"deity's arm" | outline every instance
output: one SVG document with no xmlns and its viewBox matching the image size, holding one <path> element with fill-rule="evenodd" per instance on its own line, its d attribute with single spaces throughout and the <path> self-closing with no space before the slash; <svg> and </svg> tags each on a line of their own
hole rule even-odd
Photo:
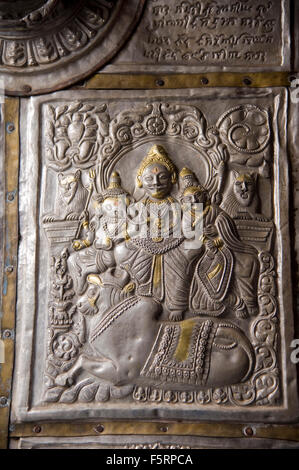
<svg viewBox="0 0 299 470">
<path fill-rule="evenodd" d="M 91 246 L 91 245 L 94 241 L 95 237 L 95 217 L 92 218 L 90 222 L 89 223 L 88 216 L 86 216 L 83 220 L 81 224 L 81 229 L 79 233 L 81 236 L 81 238 L 73 240 L 72 246 L 74 250 L 78 251 L 84 248 Z"/>
</svg>

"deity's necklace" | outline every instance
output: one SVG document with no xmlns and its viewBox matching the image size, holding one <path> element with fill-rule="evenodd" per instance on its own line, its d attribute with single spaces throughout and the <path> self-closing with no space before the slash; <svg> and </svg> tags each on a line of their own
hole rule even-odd
<svg viewBox="0 0 299 470">
<path fill-rule="evenodd" d="M 156 236 L 151 236 L 152 239 L 157 242 L 161 242 L 164 238 L 161 232 L 163 228 L 163 220 L 169 211 L 169 207 L 175 202 L 171 196 L 166 199 L 160 200 L 158 201 L 154 201 L 149 198 L 144 201 L 146 207 L 150 207 L 150 217 L 147 218 L 147 223 L 151 222 L 153 214 L 154 223 L 152 224 L 155 226 L 150 228 L 155 232 L 150 235 L 158 235 Z M 175 222 L 172 222 L 167 229 L 173 228 Z M 170 234 L 168 231 L 167 235 L 169 236 Z"/>
<path fill-rule="evenodd" d="M 121 219 L 119 223 L 119 220 L 112 222 L 111 218 L 103 216 L 103 221 L 102 225 L 105 232 L 108 238 L 108 239 L 113 241 L 117 239 L 121 233 L 124 233 L 124 237 L 126 240 L 128 236 L 127 229 L 127 223 L 125 219 Z M 114 224 L 114 228 L 112 230 L 112 234 L 111 231 L 108 227 L 108 220 L 110 224 L 112 223 Z M 125 226 L 124 228 L 122 227 Z"/>
<path fill-rule="evenodd" d="M 192 219 L 194 219 L 192 223 L 192 227 L 194 227 L 198 222 L 202 220 L 205 215 L 206 215 L 209 210 L 211 206 L 210 205 L 206 205 L 205 209 L 197 215 L 196 216 L 196 212 L 193 209 L 189 210 L 189 214 L 190 214 Z"/>
</svg>

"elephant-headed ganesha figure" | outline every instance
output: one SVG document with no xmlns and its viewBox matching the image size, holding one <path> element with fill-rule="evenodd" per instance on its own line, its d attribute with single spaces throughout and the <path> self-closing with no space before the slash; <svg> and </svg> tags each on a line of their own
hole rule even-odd
<svg viewBox="0 0 299 470">
<path fill-rule="evenodd" d="M 254 353 L 250 341 L 243 330 L 230 319 L 245 323 L 248 317 L 257 314 L 257 286 L 259 267 L 256 250 L 240 241 L 233 222 L 227 213 L 211 202 L 208 192 L 202 187 L 193 171 L 184 167 L 180 172 L 162 146 L 154 145 L 140 163 L 136 176 L 136 188 L 144 194 L 136 201 L 122 187 L 119 173 L 112 173 L 108 187 L 98 199 L 97 229 L 84 245 L 81 238 L 72 244 L 77 251 L 68 260 L 70 272 L 74 278 L 80 270 L 83 279 L 77 286 L 78 301 L 77 309 L 87 320 L 88 340 L 78 360 L 68 372 L 57 377 L 56 384 L 69 386 L 77 377 L 86 372 L 98 378 L 105 390 L 110 389 L 112 396 L 129 393 L 130 387 L 140 384 L 152 384 L 180 390 L 236 384 L 246 380 L 254 369 Z M 85 258 L 90 260 L 88 270 L 84 264 Z M 91 230 L 86 219 L 85 230 Z"/>
</svg>

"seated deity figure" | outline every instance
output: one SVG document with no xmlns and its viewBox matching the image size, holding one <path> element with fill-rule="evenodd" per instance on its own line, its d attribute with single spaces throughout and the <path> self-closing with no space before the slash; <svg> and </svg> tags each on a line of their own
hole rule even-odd
<svg viewBox="0 0 299 470">
<path fill-rule="evenodd" d="M 107 270 L 115 267 L 113 248 L 116 244 L 123 242 L 127 236 L 126 228 L 127 230 L 126 213 L 127 207 L 130 203 L 130 197 L 122 187 L 120 177 L 117 172 L 113 172 L 110 179 L 108 187 L 100 194 L 93 197 L 95 209 L 95 214 L 89 221 L 89 214 L 86 210 L 84 214 L 84 219 L 82 223 L 81 238 L 73 240 L 72 246 L 75 252 L 71 254 L 68 260 L 68 265 L 74 281 L 75 292 L 81 296 L 86 286 L 86 279 L 88 274 L 95 273 L 101 273 Z"/>
<path fill-rule="evenodd" d="M 180 224 L 181 210 L 180 205 L 171 194 L 173 187 L 177 180 L 177 169 L 162 146 L 154 145 L 142 161 L 137 173 L 137 186 L 145 191 L 143 198 L 135 204 L 138 215 L 128 222 L 128 231 L 130 238 L 126 243 L 125 250 L 123 245 L 115 248 L 114 252 L 117 262 L 129 272 L 137 287 L 137 295 L 147 297 L 151 297 L 163 306 L 163 310 L 168 316 L 170 320 L 180 321 L 188 307 L 188 302 L 192 265 L 192 260 L 196 255 L 196 250 L 185 250 L 183 246 L 184 237 L 178 229 Z"/>
<path fill-rule="evenodd" d="M 257 313 L 257 287 L 259 271 L 259 266 L 256 249 L 240 241 L 233 221 L 225 212 L 216 205 L 211 203 L 208 193 L 198 183 L 197 179 L 191 170 L 184 168 L 180 174 L 182 181 L 183 188 L 180 199 L 184 209 L 187 204 L 192 205 L 189 209 L 189 217 L 192 225 L 197 223 L 192 206 L 201 203 L 202 207 L 201 219 L 202 227 L 202 250 L 197 255 L 197 259 L 190 291 L 190 310 L 196 315 L 200 314 L 212 316 L 218 316 L 228 309 L 233 310 L 238 318 L 244 318 Z M 188 218 L 188 211 L 185 210 L 184 219 Z"/>
</svg>

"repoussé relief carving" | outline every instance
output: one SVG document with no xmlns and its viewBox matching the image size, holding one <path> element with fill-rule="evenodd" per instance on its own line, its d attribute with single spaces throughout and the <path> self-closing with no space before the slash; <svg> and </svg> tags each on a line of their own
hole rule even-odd
<svg viewBox="0 0 299 470">
<path fill-rule="evenodd" d="M 98 39 L 99 32 L 108 21 L 115 6 L 116 1 L 101 1 L 75 2 L 71 5 L 67 2 L 59 0 L 49 0 L 45 2 L 41 1 L 27 6 L 21 5 L 12 7 L 8 2 L 1 6 L 0 30 L 2 59 L 4 65 L 12 67 L 35 67 L 56 62 L 81 49 L 88 43 L 93 42 Z M 17 39 L 13 33 L 16 29 L 20 30 Z M 6 31 L 10 25 L 11 31 Z"/>
<path fill-rule="evenodd" d="M 43 226 L 48 239 L 51 269 L 49 284 L 49 336 L 43 401 L 67 403 L 131 399 L 138 403 L 238 405 L 271 405 L 279 399 L 279 376 L 277 362 L 277 309 L 274 260 L 272 250 L 274 227 L 270 217 L 262 214 L 258 194 L 258 181 L 268 177 L 270 170 L 270 128 L 268 110 L 251 105 L 241 105 L 225 112 L 214 126 L 209 126 L 204 114 L 195 106 L 162 102 L 154 102 L 141 107 L 123 111 L 111 118 L 108 105 L 92 105 L 77 102 L 63 105 L 48 105 L 47 111 L 45 155 L 48 173 L 57 183 L 56 203 L 43 214 Z M 186 167 L 184 160 L 187 144 L 205 163 L 204 170 Z M 140 149 L 140 157 L 131 175 L 118 162 L 129 158 L 132 148 Z M 168 149 L 170 142 L 177 142 L 177 154 L 175 160 Z M 134 187 L 133 191 L 128 190 L 128 178 Z"/>
<path fill-rule="evenodd" d="M 67 0 L 35 0 L 23 2 L 0 2 L 0 64 L 1 74 L 5 83 L 5 92 L 9 94 L 26 95 L 36 94 L 64 88 L 83 79 L 100 68 L 112 58 L 121 47 L 132 31 L 141 13 L 145 0 L 75 0 L 71 2 Z"/>
</svg>

